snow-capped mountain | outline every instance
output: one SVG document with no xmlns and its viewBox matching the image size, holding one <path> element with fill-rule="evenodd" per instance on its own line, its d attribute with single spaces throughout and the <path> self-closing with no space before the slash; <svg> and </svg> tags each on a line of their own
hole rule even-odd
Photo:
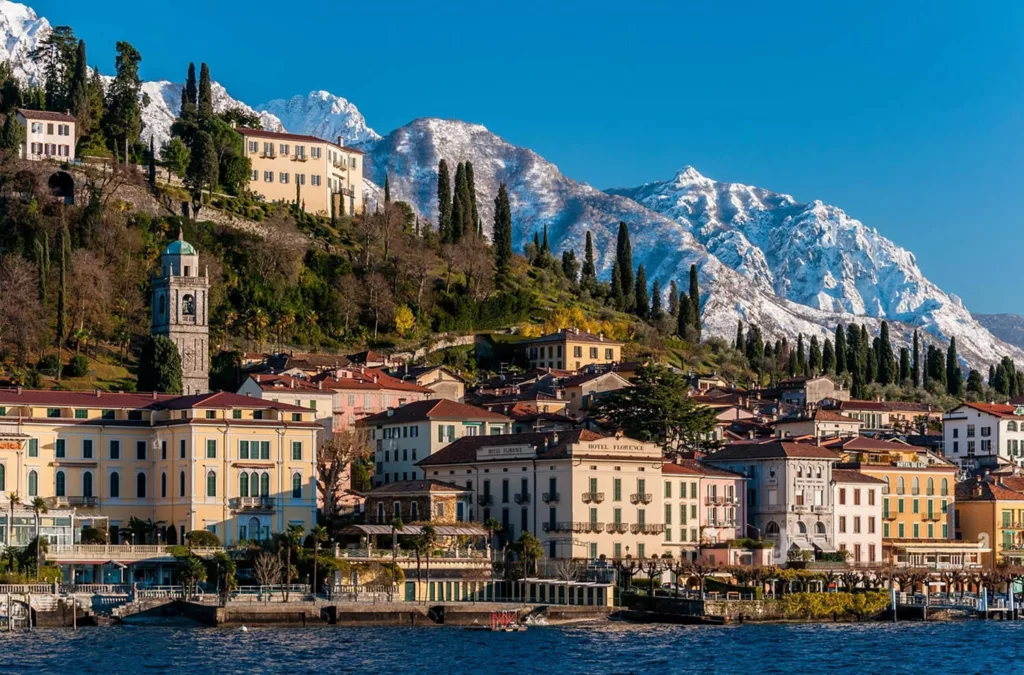
<svg viewBox="0 0 1024 675">
<path fill-rule="evenodd" d="M 305 96 L 297 95 L 289 99 L 276 99 L 260 105 L 258 109 L 275 116 L 286 129 L 293 133 L 306 134 L 337 142 L 340 137 L 343 145 L 360 146 L 377 141 L 381 138 L 374 130 L 368 127 L 363 116 L 357 108 L 345 98 L 321 90 L 311 92 Z"/>
<path fill-rule="evenodd" d="M 41 68 L 29 58 L 29 54 L 37 45 L 38 41 L 52 30 L 46 18 L 38 17 L 33 9 L 23 4 L 2 0 L 0 4 L 0 60 L 9 62 L 12 66 L 15 76 L 27 82 L 40 83 L 41 75 Z"/>
<path fill-rule="evenodd" d="M 1001 340 L 1018 347 L 1024 348 L 1024 316 L 1006 313 L 998 314 L 987 314 L 971 313 L 977 321 Z"/>
</svg>

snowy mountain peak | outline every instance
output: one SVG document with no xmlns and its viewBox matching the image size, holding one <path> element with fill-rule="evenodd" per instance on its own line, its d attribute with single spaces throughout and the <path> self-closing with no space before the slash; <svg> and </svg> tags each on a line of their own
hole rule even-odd
<svg viewBox="0 0 1024 675">
<path fill-rule="evenodd" d="M 705 182 L 711 182 L 707 178 L 700 173 L 697 169 L 690 165 L 686 165 L 676 173 L 673 180 L 676 184 L 681 185 Z"/>
<path fill-rule="evenodd" d="M 315 90 L 306 95 L 297 95 L 287 99 L 275 99 L 257 107 L 274 115 L 289 132 L 310 135 L 335 142 L 340 139 L 343 145 L 361 146 L 379 140 L 380 136 L 366 124 L 365 119 L 356 106 L 346 99 L 324 90 Z"/>
<path fill-rule="evenodd" d="M 39 17 L 33 9 L 23 4 L 6 0 L 0 0 L 0 60 L 10 62 L 17 77 L 27 82 L 40 83 L 40 67 L 29 58 L 29 52 L 36 47 L 38 41 L 50 33 L 51 27 L 47 19 Z"/>
</svg>

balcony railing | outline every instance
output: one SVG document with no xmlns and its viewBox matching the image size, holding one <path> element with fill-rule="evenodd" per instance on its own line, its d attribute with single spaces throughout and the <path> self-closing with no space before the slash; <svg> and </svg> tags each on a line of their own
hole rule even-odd
<svg viewBox="0 0 1024 675">
<path fill-rule="evenodd" d="M 71 496 L 65 498 L 70 506 L 95 507 L 99 505 L 99 498 L 95 496 Z"/>
<path fill-rule="evenodd" d="M 570 522 L 550 522 L 543 525 L 548 529 L 545 531 L 554 532 L 570 532 L 574 531 L 574 523 Z"/>
<path fill-rule="evenodd" d="M 531 500 L 531 493 L 518 493 L 514 495 L 514 500 L 516 504 L 529 504 Z"/>
<path fill-rule="evenodd" d="M 238 509 L 270 509 L 274 507 L 275 503 L 275 498 L 271 496 L 251 496 L 249 497 L 237 497 L 232 499 L 230 504 L 231 508 Z"/>
<path fill-rule="evenodd" d="M 275 159 L 277 155 L 273 152 L 262 152 L 260 155 L 261 158 L 266 159 Z"/>
<path fill-rule="evenodd" d="M 630 502 L 633 504 L 643 503 L 644 505 L 649 504 L 652 500 L 652 493 L 633 493 L 630 497 Z"/>
<path fill-rule="evenodd" d="M 594 533 L 599 533 L 604 532 L 605 528 L 605 523 L 601 522 L 592 521 L 588 523 L 588 531 Z"/>
<path fill-rule="evenodd" d="M 896 513 L 886 512 L 882 515 L 883 520 L 890 521 L 895 520 L 896 518 Z"/>
<path fill-rule="evenodd" d="M 494 499 L 493 495 L 489 494 L 483 494 L 478 496 L 477 500 L 479 505 L 484 506 L 489 506 L 494 504 Z"/>
<path fill-rule="evenodd" d="M 585 503 L 602 503 L 604 500 L 604 492 L 587 492 L 582 494 L 582 501 Z"/>
<path fill-rule="evenodd" d="M 560 501 L 560 496 L 558 492 L 550 492 L 542 494 L 542 500 L 546 503 L 556 503 Z"/>
<path fill-rule="evenodd" d="M 819 514 L 828 512 L 828 507 L 821 505 L 816 505 L 812 507 L 812 511 Z"/>
<path fill-rule="evenodd" d="M 798 513 L 805 513 L 810 511 L 810 505 L 801 505 L 795 504 L 791 506 L 791 511 Z"/>
<path fill-rule="evenodd" d="M 634 534 L 660 534 L 665 532 L 665 524 L 654 524 L 644 523 L 642 524 L 634 524 L 630 526 L 630 532 Z"/>
</svg>

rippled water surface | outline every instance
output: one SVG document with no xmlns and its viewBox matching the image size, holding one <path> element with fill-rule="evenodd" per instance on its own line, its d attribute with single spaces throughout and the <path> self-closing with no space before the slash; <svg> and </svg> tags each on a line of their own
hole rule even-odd
<svg viewBox="0 0 1024 675">
<path fill-rule="evenodd" d="M 574 673 L 916 673 L 1024 673 L 1024 623 L 973 622 L 835 625 L 752 625 L 724 627 L 651 626 L 605 623 L 560 628 L 533 627 L 523 634 L 496 634 L 467 631 L 457 628 L 254 628 L 245 634 L 236 629 L 130 627 L 82 628 L 77 634 L 64 629 L 0 634 L 0 673 L 106 673 L 179 671 L 181 675 L 233 673 L 515 673 L 545 672 L 551 675 Z"/>
</svg>

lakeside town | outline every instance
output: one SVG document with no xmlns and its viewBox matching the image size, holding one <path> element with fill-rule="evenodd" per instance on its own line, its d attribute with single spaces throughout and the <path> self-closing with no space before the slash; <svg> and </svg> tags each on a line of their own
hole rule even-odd
<svg viewBox="0 0 1024 675">
<path fill-rule="evenodd" d="M 5 223 L 0 246 L 0 626 L 10 628 L 190 619 L 204 624 L 512 625 L 623 619 L 680 623 L 792 620 L 1017 619 L 1024 581 L 1024 376 L 1009 356 L 981 365 L 968 345 L 890 323 L 845 322 L 797 339 L 741 319 L 734 340 L 705 333 L 706 294 L 696 263 L 687 280 L 651 279 L 633 262 L 630 224 L 622 221 L 613 250 L 595 251 L 589 230 L 576 250 L 551 251 L 546 224 L 520 251 L 513 250 L 514 213 L 504 183 L 494 199 L 493 223 L 483 224 L 472 163 L 455 157 L 437 162 L 437 223 L 389 193 L 365 190 L 365 152 L 335 139 L 264 129 L 258 117 L 237 108 L 215 112 L 209 68 L 190 65 L 171 139 L 161 148 L 141 142 L 139 53 L 118 42 L 118 73 L 109 84 L 85 66 L 85 44 L 63 26 L 36 59 L 64 79 L 44 85 L 19 83 L 8 63 L 0 75 L 0 205 Z M 610 276 L 599 274 L 595 258 L 613 258 Z"/>
</svg>

